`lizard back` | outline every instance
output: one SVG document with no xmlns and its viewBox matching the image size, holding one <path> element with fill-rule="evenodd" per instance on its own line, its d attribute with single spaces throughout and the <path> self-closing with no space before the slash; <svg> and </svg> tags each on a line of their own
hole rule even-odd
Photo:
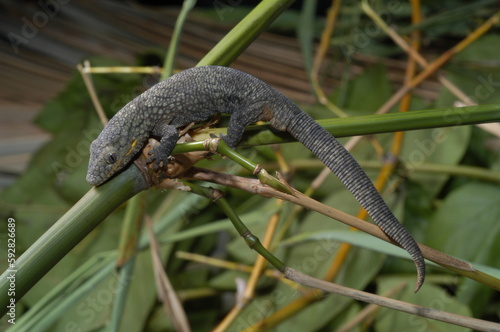
<svg viewBox="0 0 500 332">
<path fill-rule="evenodd" d="M 246 126 L 261 120 L 268 121 L 276 129 L 288 132 L 318 157 L 343 183 L 382 230 L 410 254 L 417 268 L 418 275 L 416 291 L 421 287 L 425 277 L 425 262 L 417 243 L 389 209 L 369 178 L 356 161 L 334 137 L 284 95 L 264 82 L 246 73 L 228 67 L 206 66 L 192 68 L 179 73 L 157 84 L 133 100 L 118 112 L 91 146 L 91 155 L 87 179 L 90 184 L 98 185 L 104 182 L 129 163 L 141 149 L 149 136 L 161 137 L 160 146 L 155 148 L 148 162 L 154 162 L 155 168 L 159 167 L 160 162 L 166 162 L 178 139 L 178 128 L 194 122 L 204 121 L 217 113 L 230 114 L 227 136 L 222 137 L 233 148 L 239 141 Z"/>
</svg>

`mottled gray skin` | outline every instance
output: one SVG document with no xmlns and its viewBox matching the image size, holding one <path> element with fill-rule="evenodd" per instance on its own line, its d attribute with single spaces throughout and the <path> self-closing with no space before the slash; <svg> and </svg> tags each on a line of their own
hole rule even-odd
<svg viewBox="0 0 500 332">
<path fill-rule="evenodd" d="M 417 243 L 392 213 L 379 194 L 366 174 L 355 160 L 335 138 L 285 96 L 262 81 L 250 75 L 231 68 L 214 66 L 190 68 L 157 84 L 130 102 L 113 117 L 92 145 L 87 180 L 92 185 L 97 186 L 103 183 L 132 161 L 150 137 L 159 137 L 161 145 L 155 148 L 148 162 L 154 162 L 157 168 L 161 162 L 167 163 L 168 158 L 178 139 L 178 129 L 193 122 L 205 121 L 217 113 L 230 114 L 228 133 L 223 139 L 233 148 L 238 143 L 246 126 L 259 121 L 269 121 L 274 128 L 288 132 L 317 156 L 328 167 L 335 173 L 382 230 L 411 255 L 417 267 L 418 277 L 416 291 L 421 287 L 425 277 L 425 262 Z"/>
</svg>

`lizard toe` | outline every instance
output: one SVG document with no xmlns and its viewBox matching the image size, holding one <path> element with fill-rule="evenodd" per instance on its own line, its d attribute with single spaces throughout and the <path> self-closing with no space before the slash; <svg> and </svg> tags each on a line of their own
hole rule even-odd
<svg viewBox="0 0 500 332">
<path fill-rule="evenodd" d="M 150 152 L 147 154 L 151 155 L 146 159 L 146 163 L 149 164 L 155 161 L 156 159 L 156 155 L 154 153 Z"/>
</svg>

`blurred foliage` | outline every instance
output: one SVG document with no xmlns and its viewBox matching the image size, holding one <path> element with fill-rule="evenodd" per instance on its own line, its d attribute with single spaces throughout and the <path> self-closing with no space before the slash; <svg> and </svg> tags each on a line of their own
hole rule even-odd
<svg viewBox="0 0 500 332">
<path fill-rule="evenodd" d="M 471 165 L 499 171 L 498 138 L 477 128 L 457 126 L 445 129 L 431 129 L 406 133 L 401 159 L 405 168 L 399 170 L 390 183 L 402 180 L 397 190 L 385 194 L 386 201 L 418 241 L 454 256 L 493 267 L 500 268 L 499 184 L 445 173 L 424 173 L 417 171 L 420 164 Z M 53 134 L 53 139 L 35 154 L 28 169 L 13 186 L 0 193 L 2 223 L 8 215 L 18 220 L 18 251 L 22 252 L 90 188 L 85 181 L 89 144 L 101 129 L 79 74 L 75 74 L 61 94 L 46 106 L 36 121 L 38 125 Z M 179 249 L 252 265 L 256 256 L 237 235 L 217 208 L 186 193 L 150 191 L 147 211 L 156 223 L 175 214 L 158 237 L 163 244 L 174 243 L 163 255 L 168 273 L 184 304 L 193 331 L 211 331 L 234 304 L 237 278 L 247 279 L 248 274 L 177 259 L 174 255 Z M 399 299 L 456 313 L 498 321 L 500 317 L 500 299 L 494 291 L 476 283 L 452 277 L 441 269 L 429 270 L 428 281 L 416 296 L 407 288 L 396 295 Z M 422 3 L 424 20 L 418 27 L 423 32 L 423 52 L 435 57 L 465 37 L 498 8 L 497 1 L 426 1 Z M 456 56 L 443 69 L 443 74 L 480 104 L 500 103 L 500 36 L 492 31 Z M 336 52 L 328 60 L 328 68 L 342 67 L 346 72 L 359 63 L 351 56 L 358 53 L 406 61 L 406 55 L 380 31 L 368 36 L 369 20 L 360 9 L 358 1 L 345 1 L 331 44 Z M 402 280 L 413 283 L 414 269 L 411 262 L 379 252 L 375 243 L 352 250 L 335 282 L 381 294 Z M 115 255 L 123 212 L 121 207 L 52 270 L 20 302 L 27 310 L 75 270 L 96 255 Z M 148 249 L 138 255 L 124 323 L 128 331 L 166 331 L 173 329 L 157 299 Z M 389 79 L 390 69 L 382 63 L 367 67 L 358 75 L 347 75 L 330 98 L 351 115 L 371 114 L 393 94 L 394 88 Z M 328 331 L 342 325 L 362 309 L 363 304 L 338 296 L 327 296 L 300 312 L 292 315 L 272 331 Z M 50 330 L 65 331 L 72 327 L 81 331 L 98 330 L 107 322 L 114 293 L 115 275 L 111 274 L 80 300 L 71 306 Z M 332 240 L 308 240 L 285 246 L 276 243 L 276 254 L 289 265 L 313 276 L 322 277 L 340 243 Z M 236 319 L 229 330 L 240 331 L 299 298 L 297 290 L 263 276 L 255 298 Z M 110 115 L 150 85 L 153 79 L 136 75 L 94 75 L 94 81 L 103 105 Z M 279 209 L 273 201 L 227 188 L 227 198 L 256 235 L 262 238 L 270 215 Z M 376 314 L 372 327 L 374 331 L 404 330 L 449 331 L 467 330 L 389 310 L 383 309 Z M 346 227 L 313 212 L 304 211 L 293 220 L 283 239 L 302 234 L 318 234 L 329 231 L 345 231 Z M 297 25 L 301 12 L 289 10 L 270 27 L 272 31 L 292 35 L 305 28 L 317 41 L 324 25 L 324 17 L 310 16 Z M 332 176 L 315 192 L 314 198 L 355 215 L 359 206 L 336 178 Z M 387 13 L 384 19 L 404 35 L 413 30 L 410 23 L 411 8 L 408 3 L 399 1 L 374 1 L 373 6 L 379 12 Z M 442 86 L 435 100 L 429 101 L 413 96 L 411 109 L 449 107 L 457 100 Z M 290 173 L 290 183 L 299 190 L 305 190 L 318 172 L 315 167 Z M 289 163 L 313 158 L 301 144 L 293 143 L 280 148 Z M 260 164 L 275 162 L 275 153 L 271 146 L 245 150 L 248 157 Z M 365 140 L 352 152 L 359 161 L 377 159 L 371 144 Z M 210 161 L 203 161 L 202 166 L 241 172 L 226 160 L 215 157 Z M 332 117 L 323 106 L 304 105 L 304 109 L 317 118 Z M 234 6 L 228 16 L 236 21 L 248 12 L 248 8 Z M 388 149 L 392 135 L 377 136 L 383 148 Z M 95 59 L 92 66 L 117 64 L 109 60 Z M 217 9 L 204 10 L 200 14 L 218 18 Z M 290 213 L 291 207 L 285 204 L 282 220 Z M 177 242 L 171 239 L 184 234 L 185 238 Z M 187 234 L 191 230 L 200 230 L 196 236 Z"/>
</svg>

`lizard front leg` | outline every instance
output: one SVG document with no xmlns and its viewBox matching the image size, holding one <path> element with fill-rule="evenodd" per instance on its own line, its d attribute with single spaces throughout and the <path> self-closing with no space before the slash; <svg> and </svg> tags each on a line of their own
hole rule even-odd
<svg viewBox="0 0 500 332">
<path fill-rule="evenodd" d="M 178 129 L 174 126 L 166 124 L 160 124 L 155 126 L 151 135 L 161 137 L 159 146 L 155 146 L 149 153 L 149 156 L 145 162 L 150 163 L 154 162 L 154 169 L 158 170 L 162 161 L 164 168 L 168 163 L 168 158 L 177 143 L 179 138 Z"/>
</svg>

